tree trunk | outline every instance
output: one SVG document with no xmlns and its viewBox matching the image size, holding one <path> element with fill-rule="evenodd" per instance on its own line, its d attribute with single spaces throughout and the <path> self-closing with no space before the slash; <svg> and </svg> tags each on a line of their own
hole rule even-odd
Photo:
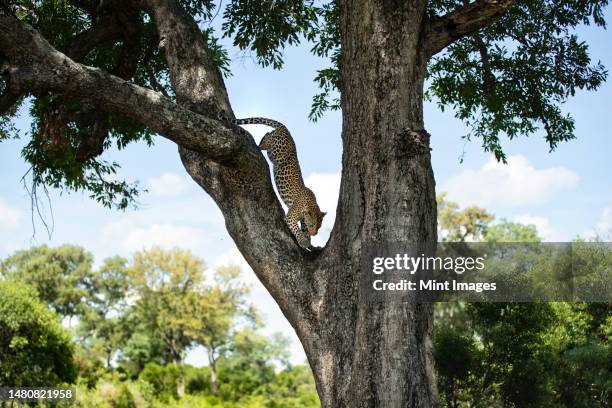
<svg viewBox="0 0 612 408">
<path fill-rule="evenodd" d="M 91 104 L 103 111 L 128 116 L 177 144 L 184 166 L 193 179 L 215 200 L 224 215 L 227 230 L 251 268 L 278 304 L 302 342 L 314 374 L 323 408 L 393 407 L 438 407 L 432 348 L 433 305 L 405 297 L 406 302 L 365 303 L 360 281 L 372 273 L 360 267 L 366 246 L 374 242 L 383 249 L 399 242 L 424 244 L 426 253 L 434 252 L 437 239 L 435 187 L 427 134 L 423 128 L 423 89 L 427 60 L 452 42 L 494 21 L 511 5 L 510 0 L 472 2 L 447 14 L 425 20 L 425 0 L 339 0 L 342 55 L 341 59 L 343 130 L 342 179 L 335 223 L 329 242 L 322 251 L 307 252 L 298 245 L 284 221 L 284 213 L 272 187 L 268 165 L 251 135 L 217 119 L 219 115 L 234 117 L 221 75 L 213 61 L 197 25 L 176 0 L 142 0 L 138 3 L 155 23 L 177 102 L 96 69 L 79 64 L 52 48 L 36 31 L 14 18 L 0 15 L 0 48 L 10 61 L 11 83 L 16 92 L 53 91 Z"/>
<path fill-rule="evenodd" d="M 106 348 L 105 351 L 105 356 L 106 368 L 110 370 L 111 366 L 112 349 Z"/>
<path fill-rule="evenodd" d="M 320 315 L 320 339 L 309 341 L 317 336 L 302 338 L 314 372 L 323 407 L 434 407 L 438 406 L 432 351 L 433 305 L 414 302 L 372 304 L 360 303 L 359 276 L 370 273 L 359 266 L 362 252 L 368 243 L 409 242 L 425 244 L 431 252 L 437 242 L 435 188 L 427 135 L 423 130 L 423 89 L 426 61 L 419 48 L 424 1 L 346 1 L 342 2 L 342 65 L 343 159 L 342 178 L 336 222 L 317 277 L 324 289 Z"/>
<path fill-rule="evenodd" d="M 180 399 L 184 397 L 185 393 L 185 380 L 183 360 L 183 355 L 181 350 L 178 350 L 174 347 L 172 347 L 171 356 L 172 354 L 172 363 L 179 371 L 176 388 L 177 396 Z"/>
<path fill-rule="evenodd" d="M 181 360 L 180 362 L 176 362 L 175 363 L 179 370 L 179 375 L 177 379 L 177 395 L 179 399 L 183 398 L 185 394 L 185 382 L 184 367 Z"/>
<path fill-rule="evenodd" d="M 210 371 L 211 369 L 210 377 L 210 381 L 211 391 L 213 395 L 217 395 L 218 393 L 217 373 L 216 366 L 216 358 L 215 360 L 213 351 L 209 351 L 209 356 L 208 354 L 209 361 Z"/>
</svg>

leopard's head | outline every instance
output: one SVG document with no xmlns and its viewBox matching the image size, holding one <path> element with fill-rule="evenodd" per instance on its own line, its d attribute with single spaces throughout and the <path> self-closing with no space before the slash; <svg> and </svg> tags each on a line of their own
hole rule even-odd
<svg viewBox="0 0 612 408">
<path fill-rule="evenodd" d="M 318 208 L 314 208 L 307 211 L 304 215 L 304 221 L 307 229 L 310 236 L 317 235 L 318 231 L 321 226 L 323 218 L 326 214 L 326 212 L 321 212 Z"/>
</svg>

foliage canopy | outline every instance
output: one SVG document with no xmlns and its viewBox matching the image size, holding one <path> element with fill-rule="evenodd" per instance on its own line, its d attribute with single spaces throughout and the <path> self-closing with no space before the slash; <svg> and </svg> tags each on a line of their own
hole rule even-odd
<svg viewBox="0 0 612 408">
<path fill-rule="evenodd" d="M 601 63 L 592 61 L 587 44 L 575 34 L 576 27 L 593 24 L 605 29 L 604 11 L 608 0 L 517 0 L 496 23 L 454 43 L 429 62 L 426 97 L 436 101 L 441 109 L 449 108 L 472 129 L 466 138 L 479 138 L 485 150 L 493 153 L 498 160 L 505 160 L 502 138 L 512 139 L 542 131 L 552 151 L 560 142 L 574 138 L 574 119 L 561 108 L 566 100 L 580 90 L 596 90 L 607 77 L 607 70 Z M 226 5 L 209 0 L 181 0 L 180 4 L 197 22 L 214 60 L 224 75 L 230 75 L 230 58 L 220 39 L 226 38 L 262 66 L 283 69 L 285 47 L 306 42 L 314 55 L 329 60 L 330 66 L 319 71 L 314 79 L 321 89 L 313 98 L 310 119 L 317 120 L 329 109 L 340 109 L 340 20 L 335 2 L 284 0 L 231 1 Z M 33 119 L 30 141 L 21 153 L 31 166 L 32 192 L 43 185 L 68 190 L 84 190 L 105 206 L 123 208 L 135 203 L 141 187 L 116 177 L 120 164 L 104 159 L 102 153 L 113 145 L 120 149 L 136 141 L 153 142 L 152 132 L 143 125 L 121 116 L 97 112 L 91 107 L 51 92 L 34 95 L 31 111 Z M 77 61 L 97 67 L 174 99 L 167 64 L 158 46 L 159 40 L 152 20 L 144 13 L 125 4 L 85 2 L 62 0 L 10 0 L 2 7 L 37 29 L 58 49 Z M 457 0 L 430 0 L 426 14 L 432 19 L 463 6 L 466 2 Z M 15 134 L 10 120 L 25 95 L 19 95 L 0 121 L 0 140 Z M 0 92 L 8 88 L 7 78 L 0 79 Z"/>
</svg>

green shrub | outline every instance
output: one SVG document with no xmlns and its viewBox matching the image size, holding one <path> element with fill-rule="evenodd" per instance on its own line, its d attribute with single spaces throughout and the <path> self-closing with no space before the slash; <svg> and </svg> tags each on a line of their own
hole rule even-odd
<svg viewBox="0 0 612 408">
<path fill-rule="evenodd" d="M 76 380 L 76 369 L 73 358 L 74 346 L 69 334 L 61 325 L 57 316 L 38 300 L 37 291 L 31 287 L 19 282 L 6 280 L 0 282 L 0 341 L 0 385 L 21 386 L 55 386 L 65 382 L 72 383 Z"/>
<path fill-rule="evenodd" d="M 163 367 L 156 363 L 148 363 L 140 374 L 139 378 L 140 380 L 150 384 L 153 388 L 153 393 L 155 397 L 163 401 L 167 401 L 170 398 L 177 398 L 177 384 L 180 373 L 180 368 L 174 365 L 170 365 Z"/>
<path fill-rule="evenodd" d="M 210 369 L 207 367 L 198 368 L 190 366 L 185 366 L 185 388 L 187 394 L 211 394 L 210 379 Z"/>
</svg>

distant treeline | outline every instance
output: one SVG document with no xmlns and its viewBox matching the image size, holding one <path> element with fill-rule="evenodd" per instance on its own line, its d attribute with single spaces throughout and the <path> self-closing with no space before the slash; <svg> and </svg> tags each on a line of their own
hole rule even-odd
<svg viewBox="0 0 612 408">
<path fill-rule="evenodd" d="M 258 332 L 264 323 L 248 300 L 250 288 L 244 284 L 237 267 L 225 267 L 210 271 L 202 261 L 188 251 L 177 249 L 167 251 L 157 248 L 135 254 L 130 261 L 120 257 L 107 258 L 98 269 L 93 268 L 93 256 L 81 247 L 65 245 L 54 248 L 42 246 L 18 252 L 0 262 L 0 386 L 53 386 L 67 384 L 77 384 L 77 406 L 118 408 L 167 406 L 286 407 L 318 407 L 319 403 L 310 368 L 304 365 L 291 366 L 289 362 L 288 340 L 278 333 L 267 338 Z M 201 345 L 207 356 L 207 366 L 198 369 L 183 363 L 187 351 Z"/>
<path fill-rule="evenodd" d="M 279 334 L 267 337 L 260 334 L 263 323 L 249 299 L 249 289 L 234 266 L 208 270 L 203 261 L 187 251 L 154 249 L 137 253 L 129 260 L 119 257 L 107 258 L 98 269 L 93 268 L 93 255 L 78 246 L 66 245 L 54 248 L 43 246 L 17 252 L 0 262 L 0 386 L 48 386 L 74 384 L 77 388 L 77 401 L 67 407 L 265 407 L 280 408 L 319 407 L 319 402 L 309 366 L 289 364 L 288 340 Z M 605 408 L 612 402 L 612 309 L 610 303 L 452 303 L 436 303 L 434 356 L 436 362 L 441 407 L 449 408 L 530 407 Z M 493 223 L 493 216 L 475 205 L 463 209 L 439 196 L 439 235 L 443 241 L 540 242 L 536 227 L 504 221 Z M 199 345 L 206 351 L 206 367 L 196 368 L 183 363 L 187 351 Z M 525 264 L 525 258 L 520 254 L 508 254 L 508 263 Z M 588 252 L 579 258 L 588 261 Z"/>
</svg>

